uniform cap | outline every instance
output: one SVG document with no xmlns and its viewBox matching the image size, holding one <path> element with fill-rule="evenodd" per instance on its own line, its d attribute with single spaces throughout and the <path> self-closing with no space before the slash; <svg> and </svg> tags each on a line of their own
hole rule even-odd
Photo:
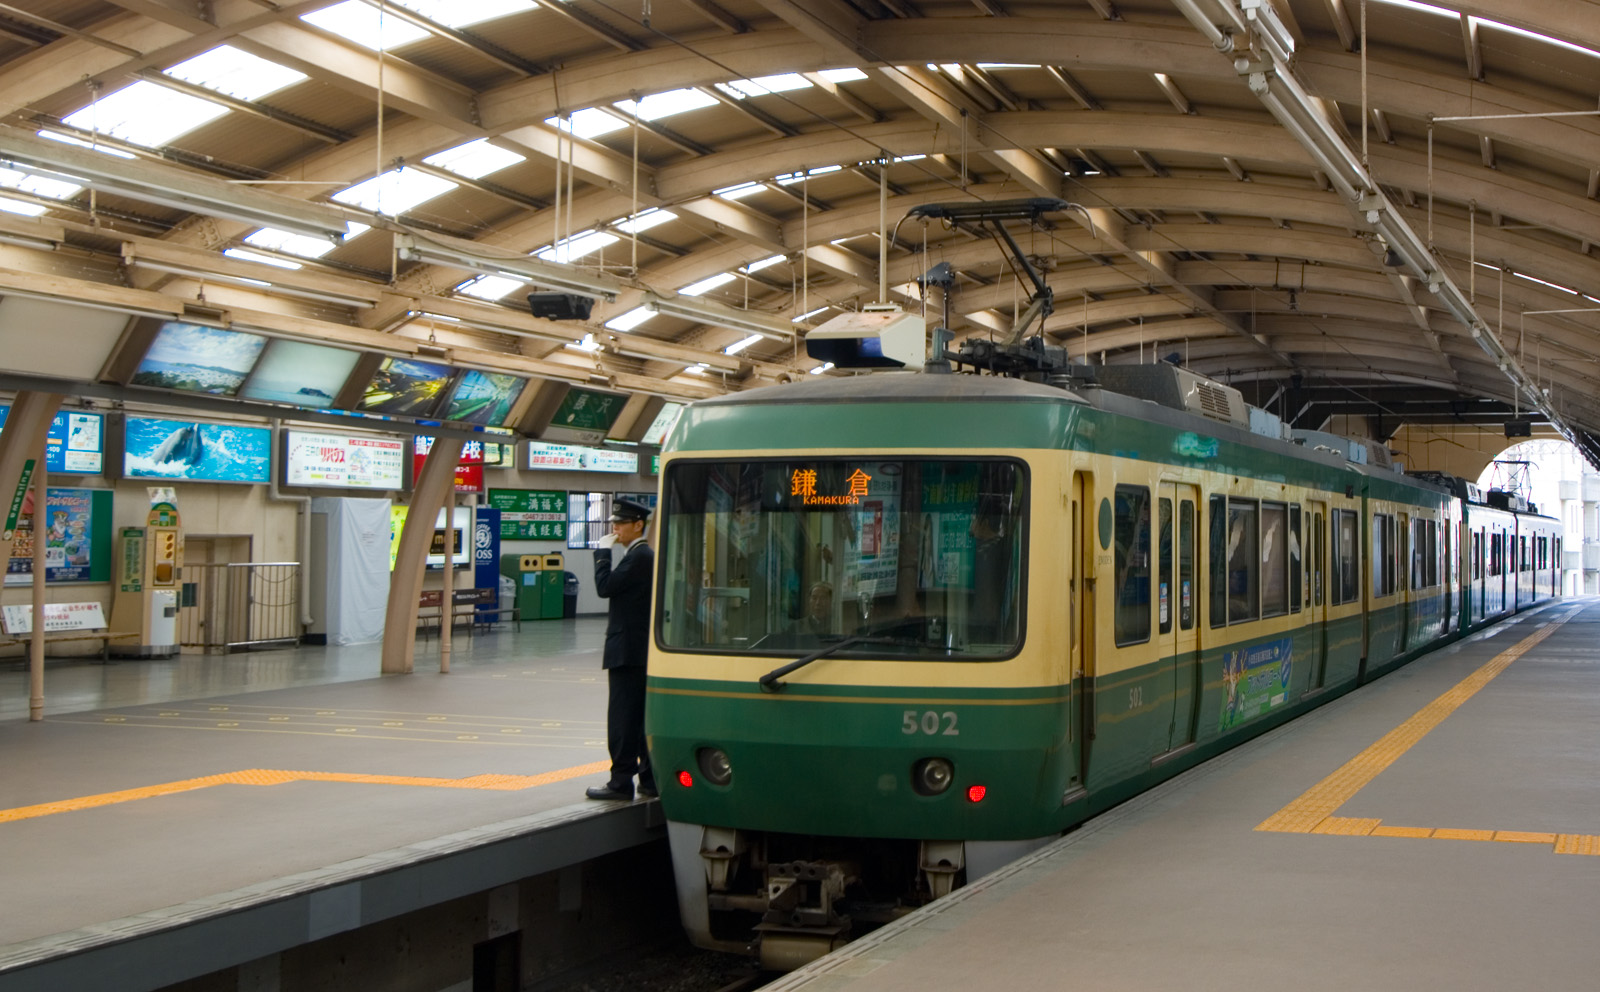
<svg viewBox="0 0 1600 992">
<path fill-rule="evenodd" d="M 649 508 L 641 503 L 631 500 L 620 498 L 614 501 L 613 508 L 610 519 L 614 522 L 638 522 L 647 520 L 651 512 Z"/>
</svg>

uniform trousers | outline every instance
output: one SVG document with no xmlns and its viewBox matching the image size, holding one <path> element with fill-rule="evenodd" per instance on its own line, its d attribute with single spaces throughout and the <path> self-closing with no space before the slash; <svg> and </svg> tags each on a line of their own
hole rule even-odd
<svg viewBox="0 0 1600 992">
<path fill-rule="evenodd" d="M 640 665 L 608 668 L 609 694 L 607 716 L 609 749 L 612 761 L 609 785 L 631 791 L 633 776 L 638 773 L 640 787 L 653 788 L 655 783 L 647 751 L 644 724 L 647 672 L 646 666 Z"/>
</svg>

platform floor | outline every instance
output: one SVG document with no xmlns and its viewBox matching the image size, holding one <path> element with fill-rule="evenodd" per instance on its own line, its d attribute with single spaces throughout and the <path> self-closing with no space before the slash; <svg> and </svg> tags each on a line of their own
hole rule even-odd
<svg viewBox="0 0 1600 992">
<path fill-rule="evenodd" d="M 582 789 L 606 780 L 605 679 L 599 665 L 605 618 L 580 618 L 504 629 L 469 639 L 458 630 L 450 675 L 438 675 L 438 640 L 420 642 L 412 676 L 378 676 L 378 647 L 314 648 L 154 660 L 49 662 L 46 673 L 46 720 L 28 723 L 26 666 L 0 661 L 0 891 L 0 961 L 24 942 L 42 947 L 115 921 L 496 823 L 585 803 Z"/>
<path fill-rule="evenodd" d="M 1559 601 L 1426 657 L 1100 816 L 1042 851 L 768 986 L 766 992 L 931 992 L 935 990 L 1330 990 L 1595 990 L 1600 985 L 1600 599 Z"/>
</svg>

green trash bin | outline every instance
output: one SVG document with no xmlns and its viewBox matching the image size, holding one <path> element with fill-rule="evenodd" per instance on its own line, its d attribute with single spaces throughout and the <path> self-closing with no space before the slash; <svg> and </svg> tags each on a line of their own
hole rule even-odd
<svg viewBox="0 0 1600 992">
<path fill-rule="evenodd" d="M 541 572 L 537 583 L 540 615 L 540 619 L 561 619 L 564 614 L 564 558 L 560 553 L 539 555 Z"/>
<path fill-rule="evenodd" d="M 545 609 L 542 581 L 542 556 L 506 554 L 501 556 L 500 574 L 513 580 L 516 585 L 514 604 L 519 612 L 519 620 L 535 620 L 552 617 Z M 553 616 L 560 617 L 559 608 Z"/>
</svg>

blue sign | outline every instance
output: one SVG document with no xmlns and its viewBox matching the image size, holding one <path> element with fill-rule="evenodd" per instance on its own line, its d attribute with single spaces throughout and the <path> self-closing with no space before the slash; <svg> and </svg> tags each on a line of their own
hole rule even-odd
<svg viewBox="0 0 1600 992">
<path fill-rule="evenodd" d="M 500 529 L 501 525 L 501 513 L 499 509 L 479 506 L 476 511 L 473 547 L 474 587 L 498 590 L 500 581 L 499 562 L 501 551 Z M 485 612 L 495 609 L 497 605 L 479 604 L 478 611 Z"/>
<path fill-rule="evenodd" d="M 86 474 L 102 474 L 104 467 L 104 414 L 76 411 L 60 411 L 54 417 L 48 435 L 46 447 L 46 463 L 49 473 Z M 10 410 L 9 404 L 0 404 L 0 430 L 4 426 Z"/>
<path fill-rule="evenodd" d="M 271 471 L 271 433 L 269 428 L 189 421 L 126 417 L 124 477 L 267 484 Z"/>
</svg>

